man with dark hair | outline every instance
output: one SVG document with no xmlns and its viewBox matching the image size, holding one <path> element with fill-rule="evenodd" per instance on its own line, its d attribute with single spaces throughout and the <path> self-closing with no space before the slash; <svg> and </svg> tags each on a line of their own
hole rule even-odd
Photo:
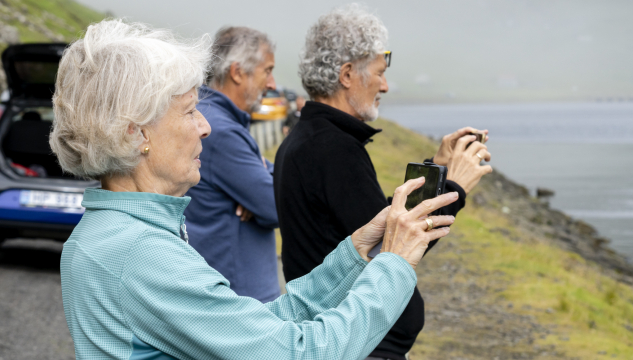
<svg viewBox="0 0 633 360">
<path fill-rule="evenodd" d="M 387 30 L 378 18 L 356 4 L 323 15 L 308 32 L 305 48 L 300 61 L 300 73 L 303 85 L 313 101 L 308 101 L 302 110 L 300 121 L 279 148 L 275 161 L 276 169 L 274 176 L 275 195 L 282 237 L 282 257 L 284 274 L 287 281 L 303 276 L 322 263 L 323 259 L 359 225 L 367 222 L 389 204 L 379 185 L 373 165 L 364 146 L 380 131 L 365 123 L 378 118 L 378 107 L 381 94 L 389 91 L 384 73 L 390 64 L 391 52 L 386 51 Z M 476 138 L 467 134 L 476 129 L 464 128 L 444 138 L 433 162 L 448 167 L 446 191 L 459 193 L 459 199 L 454 203 L 441 209 L 443 215 L 455 215 L 464 206 L 466 194 L 475 186 L 483 175 L 493 170 L 489 165 L 481 166 L 480 161 L 491 157 L 483 143 L 475 143 L 466 149 L 467 144 Z M 424 304 L 417 288 L 400 318 L 370 356 L 381 359 L 404 360 L 424 324 Z"/>
<path fill-rule="evenodd" d="M 185 211 L 187 229 L 192 245 L 206 260 L 210 266 L 217 270 L 230 281 L 230 286 L 238 295 L 249 296 L 266 303 L 279 297 L 280 291 L 277 275 L 277 260 L 274 229 L 279 226 L 275 207 L 272 172 L 274 165 L 263 158 L 257 144 L 249 132 L 251 113 L 258 110 L 265 92 L 277 88 L 272 73 L 274 66 L 274 45 L 264 33 L 245 27 L 226 27 L 217 32 L 214 43 L 215 55 L 218 60 L 213 66 L 207 86 L 202 86 L 199 92 L 200 101 L 197 108 L 210 123 L 212 130 L 210 136 L 202 140 L 203 148 L 201 155 L 201 181 L 186 194 L 193 199 Z"/>
</svg>

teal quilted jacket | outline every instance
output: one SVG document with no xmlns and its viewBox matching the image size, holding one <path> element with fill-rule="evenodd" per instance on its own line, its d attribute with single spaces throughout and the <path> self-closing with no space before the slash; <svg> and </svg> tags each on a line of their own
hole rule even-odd
<svg viewBox="0 0 633 360">
<path fill-rule="evenodd" d="M 216 271 L 187 243 L 183 212 L 190 199 L 147 193 L 112 192 L 96 189 L 87 189 L 84 198 L 85 214 L 64 247 L 61 262 L 62 291 L 65 315 L 74 342 L 77 359 L 310 359 L 362 359 L 372 351 L 398 318 L 411 296 L 416 282 L 415 272 L 402 257 L 384 252 L 368 263 L 361 258 L 348 238 L 309 274 L 286 285 L 287 294 L 266 305 L 252 298 L 238 296 L 230 289 L 228 281 Z"/>
</svg>

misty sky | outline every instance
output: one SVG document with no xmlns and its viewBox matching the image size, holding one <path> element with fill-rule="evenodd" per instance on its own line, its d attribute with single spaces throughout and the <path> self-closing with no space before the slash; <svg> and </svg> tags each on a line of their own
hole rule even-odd
<svg viewBox="0 0 633 360">
<path fill-rule="evenodd" d="M 405 99 L 431 101 L 516 101 L 576 99 L 589 100 L 600 98 L 633 99 L 633 1 L 621 0 L 392 0 L 362 2 L 382 19 L 389 30 L 389 49 L 393 51 L 392 65 L 386 74 L 392 89 L 383 99 Z M 307 29 L 321 15 L 346 2 L 326 0 L 312 1 L 273 0 L 267 1 L 139 0 L 78 0 L 101 12 L 110 11 L 116 16 L 149 23 L 155 26 L 172 28 L 187 37 L 215 31 L 223 25 L 246 25 L 268 33 L 277 44 L 275 75 L 278 83 L 301 91 L 297 70 L 298 55 L 303 45 Z"/>
</svg>

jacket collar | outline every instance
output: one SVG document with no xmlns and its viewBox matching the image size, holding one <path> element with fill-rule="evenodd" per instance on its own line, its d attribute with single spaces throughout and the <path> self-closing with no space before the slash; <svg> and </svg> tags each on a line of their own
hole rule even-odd
<svg viewBox="0 0 633 360">
<path fill-rule="evenodd" d="M 248 113 L 238 108 L 231 99 L 219 91 L 208 87 L 203 84 L 199 89 L 199 95 L 200 103 L 197 107 L 204 106 L 207 104 L 212 104 L 224 110 L 231 119 L 248 129 L 250 127 L 251 117 Z"/>
<path fill-rule="evenodd" d="M 338 109 L 322 103 L 311 101 L 307 101 L 304 107 L 301 111 L 301 116 L 300 120 L 309 120 L 315 118 L 323 118 L 329 121 L 341 130 L 349 134 L 355 138 L 360 142 L 364 144 L 370 141 L 372 136 L 382 131 L 382 129 L 376 129 L 370 126 L 356 118 Z"/>
<path fill-rule="evenodd" d="M 130 215 L 142 221 L 167 230 L 180 237 L 180 232 L 184 219 L 183 213 L 192 198 L 187 196 L 183 197 L 176 197 L 152 193 L 140 192 L 114 192 L 106 190 L 94 188 L 87 188 L 84 193 L 82 204 L 87 210 L 110 210 L 119 211 Z"/>
</svg>

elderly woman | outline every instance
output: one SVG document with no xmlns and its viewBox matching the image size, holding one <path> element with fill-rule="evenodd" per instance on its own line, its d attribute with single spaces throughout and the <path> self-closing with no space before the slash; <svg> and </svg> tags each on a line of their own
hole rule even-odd
<svg viewBox="0 0 633 360">
<path fill-rule="evenodd" d="M 205 359 L 358 359 L 367 356 L 398 318 L 416 286 L 415 268 L 429 242 L 447 234 L 448 228 L 427 229 L 426 214 L 457 199 L 457 194 L 446 194 L 406 212 L 404 205 L 407 194 L 423 184 L 423 179 L 409 181 L 397 190 L 391 207 L 384 209 L 371 222 L 354 232 L 312 272 L 286 285 L 287 294 L 265 305 L 251 298 L 236 296 L 228 282 L 189 246 L 182 213 L 191 199 L 182 195 L 199 181 L 201 142 L 212 130 L 196 108 L 198 86 L 202 84 L 211 56 L 208 37 L 192 42 L 179 41 L 168 32 L 152 30 L 142 25 L 110 20 L 89 27 L 84 38 L 73 43 L 64 53 L 59 70 L 54 98 L 55 121 L 50 143 L 64 169 L 76 175 L 101 180 L 102 189 L 87 189 L 84 196 L 85 214 L 64 247 L 61 262 L 62 291 L 65 313 L 78 359 Z M 367 252 L 382 239 L 382 253 L 369 262 Z M 431 217 L 435 226 L 453 223 L 450 216 Z"/>
</svg>

